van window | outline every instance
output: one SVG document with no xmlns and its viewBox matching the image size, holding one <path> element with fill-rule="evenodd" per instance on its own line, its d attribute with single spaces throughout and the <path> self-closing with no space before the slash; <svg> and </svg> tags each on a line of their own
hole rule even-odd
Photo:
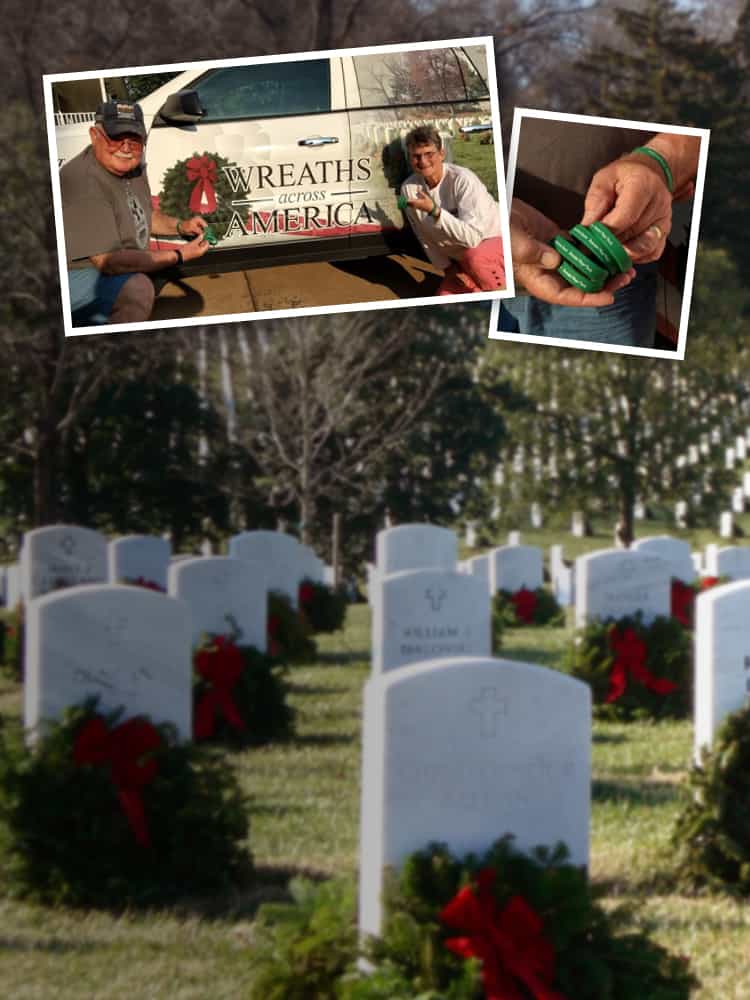
<svg viewBox="0 0 750 1000">
<path fill-rule="evenodd" d="M 353 60 L 363 107 L 447 103 L 467 101 L 467 91 L 463 73 L 454 49 L 441 49 L 398 53 L 355 56 Z"/>
<path fill-rule="evenodd" d="M 278 63 L 220 68 L 199 80 L 196 87 L 206 114 L 202 121 L 207 122 L 224 120 L 288 116 L 330 111 L 330 74 L 329 59 L 303 60 L 291 63 Z"/>
<path fill-rule="evenodd" d="M 487 52 L 485 46 L 473 46 L 457 50 L 457 58 L 463 74 L 469 100 L 481 100 L 490 98 L 487 83 L 488 74 L 487 61 Z"/>
</svg>

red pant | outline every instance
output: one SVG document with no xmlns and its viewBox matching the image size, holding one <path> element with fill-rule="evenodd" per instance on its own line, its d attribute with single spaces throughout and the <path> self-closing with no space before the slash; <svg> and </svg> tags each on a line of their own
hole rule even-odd
<svg viewBox="0 0 750 1000">
<path fill-rule="evenodd" d="M 460 262 L 454 262 L 445 271 L 445 276 L 437 291 L 437 295 L 448 295 L 482 291 L 496 291 L 502 289 L 506 286 L 502 241 L 501 237 L 493 237 L 483 241 L 477 246 L 466 250 Z"/>
</svg>

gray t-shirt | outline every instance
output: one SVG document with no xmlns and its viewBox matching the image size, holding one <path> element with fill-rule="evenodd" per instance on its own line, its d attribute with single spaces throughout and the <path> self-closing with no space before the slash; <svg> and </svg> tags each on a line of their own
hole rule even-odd
<svg viewBox="0 0 750 1000">
<path fill-rule="evenodd" d="M 89 260 L 90 256 L 125 249 L 148 249 L 151 229 L 152 209 L 151 194 L 145 169 L 136 176 L 120 177 L 110 173 L 96 160 L 93 149 L 89 146 L 61 168 L 60 175 L 63 216 L 68 267 L 73 269 L 91 266 Z"/>
</svg>

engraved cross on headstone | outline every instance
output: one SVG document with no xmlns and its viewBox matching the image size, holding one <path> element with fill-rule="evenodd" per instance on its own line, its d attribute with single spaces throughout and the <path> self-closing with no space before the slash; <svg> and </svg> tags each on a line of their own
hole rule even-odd
<svg viewBox="0 0 750 1000">
<path fill-rule="evenodd" d="M 69 556 L 75 551 L 76 545 L 75 539 L 69 534 L 63 537 L 60 542 L 60 548 Z"/>
<path fill-rule="evenodd" d="M 470 712 L 480 717 L 480 735 L 482 739 L 492 738 L 497 735 L 497 721 L 498 717 L 507 715 L 508 701 L 506 697 L 499 697 L 496 687 L 483 687 L 479 696 L 472 700 L 469 704 Z"/>
<path fill-rule="evenodd" d="M 129 624 L 128 618 L 121 615 L 112 615 L 109 620 L 104 626 L 104 631 L 108 641 L 113 647 L 121 644 L 124 636 Z"/>
<path fill-rule="evenodd" d="M 445 590 L 441 589 L 436 596 L 431 587 L 425 591 L 425 597 L 430 603 L 433 611 L 440 612 L 443 600 L 447 597 L 447 593 Z"/>
</svg>

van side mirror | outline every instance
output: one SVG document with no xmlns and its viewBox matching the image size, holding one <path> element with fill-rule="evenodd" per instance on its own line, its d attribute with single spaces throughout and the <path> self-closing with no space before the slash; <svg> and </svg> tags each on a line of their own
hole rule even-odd
<svg viewBox="0 0 750 1000">
<path fill-rule="evenodd" d="M 169 123 L 182 124 L 195 124 L 203 118 L 206 112 L 202 105 L 197 90 L 184 90 L 169 95 L 167 99 L 158 112 L 158 117 Z"/>
</svg>

